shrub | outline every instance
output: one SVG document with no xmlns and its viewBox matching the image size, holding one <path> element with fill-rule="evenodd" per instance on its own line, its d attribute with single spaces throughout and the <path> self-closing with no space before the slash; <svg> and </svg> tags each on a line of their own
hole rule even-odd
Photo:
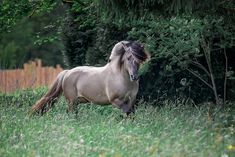
<svg viewBox="0 0 235 157">
<path fill-rule="evenodd" d="M 117 12 L 110 17 L 107 16 L 110 12 L 103 13 L 101 4 L 101 11 L 95 7 L 95 3 L 90 2 L 85 5 L 86 13 L 85 11 L 86 18 L 78 17 L 80 24 L 78 31 L 79 35 L 80 26 L 84 26 L 84 30 L 92 30 L 92 34 L 89 38 L 89 42 L 83 42 L 81 45 L 85 47 L 84 51 L 76 52 L 82 55 L 83 64 L 98 65 L 106 64 L 105 63 L 113 45 L 118 41 L 123 40 L 136 40 L 145 44 L 146 50 L 150 52 L 152 56 L 151 61 L 146 64 L 140 69 L 141 77 L 140 90 L 139 95 L 145 99 L 152 100 L 163 100 L 166 98 L 173 98 L 180 97 L 193 100 L 197 103 L 204 101 L 214 101 L 219 104 L 220 99 L 233 98 L 231 93 L 234 92 L 234 85 L 227 88 L 227 84 L 231 85 L 234 78 L 234 71 L 235 67 L 233 63 L 234 39 L 235 33 L 232 18 L 226 17 L 226 13 L 216 10 L 215 6 L 208 10 L 208 16 L 202 11 L 191 13 L 190 14 L 186 11 L 178 12 L 176 15 L 158 12 L 159 10 L 144 10 L 139 14 L 134 15 L 135 11 L 134 6 L 140 6 L 136 4 L 131 5 L 127 8 L 130 12 L 123 12 L 124 14 L 117 15 Z M 108 1 L 99 1 L 99 4 L 108 3 Z M 92 23 L 87 22 L 88 19 L 93 19 Z M 80 38 L 80 40 L 86 40 L 86 38 Z M 92 7 L 94 9 L 86 9 Z M 147 2 L 145 6 L 148 7 Z"/>
</svg>

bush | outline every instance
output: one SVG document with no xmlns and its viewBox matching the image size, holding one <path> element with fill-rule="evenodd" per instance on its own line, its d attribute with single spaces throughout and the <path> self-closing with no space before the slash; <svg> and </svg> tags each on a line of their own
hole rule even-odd
<svg viewBox="0 0 235 157">
<path fill-rule="evenodd" d="M 213 12 L 213 9 L 208 11 L 208 15 L 202 12 L 192 14 L 184 13 L 175 15 L 171 14 L 160 13 L 156 11 L 146 10 L 145 14 L 133 16 L 133 12 L 127 13 L 125 11 L 126 16 L 120 15 L 114 15 L 111 17 L 99 10 L 93 2 L 85 3 L 86 15 L 86 19 L 79 16 L 77 21 L 80 21 L 78 32 L 73 32 L 79 34 L 80 26 L 84 26 L 84 30 L 88 29 L 92 30 L 92 34 L 89 38 L 89 42 L 83 42 L 82 46 L 86 47 L 83 51 L 79 51 L 85 64 L 94 65 L 104 65 L 109 55 L 114 44 L 121 40 L 136 40 L 145 44 L 146 50 L 152 54 L 151 61 L 144 65 L 140 70 L 141 76 L 139 96 L 149 100 L 163 100 L 166 98 L 170 98 L 174 99 L 178 97 L 189 99 L 199 103 L 203 101 L 215 101 L 219 104 L 220 99 L 234 99 L 231 93 L 234 92 L 234 85 L 227 88 L 227 84 L 231 85 L 233 81 L 235 67 L 233 61 L 234 41 L 235 31 L 232 20 L 226 17 L 222 12 Z M 92 23 L 87 22 L 88 19 L 93 19 Z M 84 40 L 87 38 L 82 38 L 79 40 Z M 91 7 L 94 9 L 87 9 Z"/>
<path fill-rule="evenodd" d="M 213 91 L 207 87 L 205 82 L 212 86 L 211 76 L 206 76 L 206 72 L 202 73 L 203 69 L 210 72 L 209 66 L 210 64 L 213 71 L 214 78 L 217 83 L 218 87 L 217 89 L 222 99 L 223 91 L 225 70 L 224 51 L 233 47 L 234 45 L 234 40 L 231 34 L 235 34 L 234 28 L 230 27 L 225 27 L 226 23 L 225 19 L 217 16 L 201 18 L 196 16 L 180 16 L 159 18 L 158 20 L 151 19 L 146 21 L 137 21 L 133 23 L 132 30 L 128 33 L 129 37 L 135 40 L 139 40 L 145 43 L 147 50 L 151 52 L 152 56 L 152 59 L 148 66 L 151 69 L 147 69 L 144 78 L 149 81 L 147 82 L 143 80 L 141 83 L 142 86 L 141 95 L 154 99 L 164 97 L 173 97 L 182 95 L 189 97 L 198 102 L 207 100 L 214 100 Z M 207 55 L 202 42 L 205 41 L 209 45 Z M 234 65 L 229 64 L 231 71 L 234 71 Z M 232 56 L 230 53 L 228 60 L 232 60 Z M 205 62 L 208 54 L 209 63 Z M 192 71 L 197 77 L 192 75 Z M 231 91 L 233 87 L 228 90 Z"/>
</svg>

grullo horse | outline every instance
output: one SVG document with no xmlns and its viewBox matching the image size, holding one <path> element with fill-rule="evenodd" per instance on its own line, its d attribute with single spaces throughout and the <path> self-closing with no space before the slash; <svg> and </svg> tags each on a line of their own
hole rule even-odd
<svg viewBox="0 0 235 157">
<path fill-rule="evenodd" d="M 139 66 L 150 58 L 150 55 L 144 51 L 144 46 L 138 42 L 130 41 L 121 41 L 116 44 L 113 48 L 108 62 L 105 66 L 101 67 L 84 66 L 76 67 L 70 70 L 65 70 L 58 74 L 57 78 L 55 80 L 47 93 L 31 108 L 30 113 L 32 114 L 38 112 L 42 114 L 47 111 L 54 103 L 59 96 L 63 93 L 63 94 L 68 102 L 68 111 L 72 111 L 75 105 L 76 104 L 91 102 L 97 104 L 104 104 L 102 105 L 110 104 L 121 109 L 124 113 L 128 114 L 133 111 L 133 107 L 139 87 L 138 72 Z"/>
</svg>

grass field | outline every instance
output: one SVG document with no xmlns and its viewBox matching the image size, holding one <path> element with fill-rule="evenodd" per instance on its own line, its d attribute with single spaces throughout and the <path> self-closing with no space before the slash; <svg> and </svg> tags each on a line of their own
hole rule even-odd
<svg viewBox="0 0 235 157">
<path fill-rule="evenodd" d="M 190 105 L 181 105 L 168 102 L 160 107 L 155 107 L 146 103 L 140 103 L 135 114 L 130 118 L 122 118 L 120 111 L 109 106 L 104 107 L 91 104 L 83 105 L 78 108 L 78 115 L 70 114 L 66 114 L 66 102 L 62 99 L 58 102 L 53 110 L 41 117 L 37 116 L 30 118 L 26 115 L 31 104 L 42 95 L 43 92 L 27 91 L 25 92 L 19 92 L 12 95 L 1 95 L 0 100 L 0 157 L 15 157 L 19 156 L 32 157 L 36 156 L 39 157 L 56 156 L 60 157 L 75 156 L 86 156 L 103 157 L 107 156 L 122 157 L 146 157 L 151 156 L 168 157 L 192 157 L 204 156 L 207 157 L 230 157 L 235 156 L 235 104 L 229 104 L 226 108 L 222 109 L 211 107 L 205 104 L 198 107 Z"/>
</svg>

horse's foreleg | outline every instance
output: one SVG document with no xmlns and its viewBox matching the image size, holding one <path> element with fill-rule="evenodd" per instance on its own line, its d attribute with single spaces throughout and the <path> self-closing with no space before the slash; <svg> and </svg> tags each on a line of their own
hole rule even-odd
<svg viewBox="0 0 235 157">
<path fill-rule="evenodd" d="M 133 106 L 131 102 L 129 101 L 122 100 L 118 99 L 115 99 L 112 103 L 113 106 L 117 107 L 123 111 L 126 115 L 128 115 L 133 112 Z"/>
<path fill-rule="evenodd" d="M 131 113 L 135 113 L 135 105 L 136 99 L 132 99 L 134 100 L 130 101 L 130 105 L 131 107 L 129 111 L 129 115 Z"/>
</svg>

